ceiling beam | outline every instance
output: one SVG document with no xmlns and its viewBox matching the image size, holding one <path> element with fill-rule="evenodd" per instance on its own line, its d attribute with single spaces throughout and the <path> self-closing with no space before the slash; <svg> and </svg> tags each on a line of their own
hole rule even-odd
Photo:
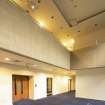
<svg viewBox="0 0 105 105">
<path fill-rule="evenodd" d="M 79 70 L 84 70 L 91 69 L 89 70 L 94 69 L 101 68 L 105 68 L 105 66 L 98 66 L 100 67 L 96 66 L 98 67 L 92 67 L 80 68 L 70 68 L 70 70 L 76 70 L 74 71 Z"/>
<path fill-rule="evenodd" d="M 77 23 L 79 24 L 90 19 L 102 14 L 105 13 L 105 9 L 101 11 L 94 14 L 83 19 L 78 21 Z"/>
</svg>

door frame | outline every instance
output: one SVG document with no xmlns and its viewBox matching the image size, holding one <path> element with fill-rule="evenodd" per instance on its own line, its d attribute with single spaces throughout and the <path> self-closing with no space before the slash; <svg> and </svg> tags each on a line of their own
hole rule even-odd
<svg viewBox="0 0 105 105">
<path fill-rule="evenodd" d="M 16 75 L 14 74 L 12 75 L 12 102 L 16 101 L 14 100 L 14 94 L 17 94 L 18 92 L 17 92 L 17 81 L 20 81 L 21 82 L 21 86 L 22 86 L 21 88 L 22 90 L 21 90 L 21 94 L 23 94 L 23 89 L 25 89 L 23 88 L 23 84 L 22 83 L 23 83 L 24 79 L 28 81 L 28 86 L 27 89 L 28 91 L 27 92 L 28 92 L 28 94 L 27 94 L 27 98 L 29 98 L 29 76 L 26 76 L 26 75 Z M 15 83 L 13 84 L 13 82 L 15 80 Z M 14 88 L 16 88 L 14 89 Z M 26 82 L 26 81 L 25 81 Z M 14 87 L 15 86 L 15 87 Z M 22 97 L 23 97 L 23 96 Z"/>
</svg>

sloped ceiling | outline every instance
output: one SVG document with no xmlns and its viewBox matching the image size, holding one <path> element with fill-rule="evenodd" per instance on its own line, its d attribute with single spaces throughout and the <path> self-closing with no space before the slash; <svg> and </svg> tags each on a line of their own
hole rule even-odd
<svg viewBox="0 0 105 105">
<path fill-rule="evenodd" d="M 99 40 L 103 42 L 105 41 L 105 39 L 104 34 L 100 34 L 100 38 L 99 36 L 97 40 L 97 36 L 93 38 L 92 35 L 88 35 L 91 33 L 99 30 L 104 29 L 105 25 L 105 0 L 9 0 L 16 3 L 25 11 L 35 19 L 35 20 L 38 24 L 43 23 L 44 27 L 44 29 L 53 33 L 53 34 L 58 40 L 63 45 L 69 50 L 75 50 L 95 45 L 97 44 L 95 43 Z M 34 5 L 34 7 L 32 10 L 32 6 Z M 73 42 L 74 41 L 76 42 Z"/>
</svg>

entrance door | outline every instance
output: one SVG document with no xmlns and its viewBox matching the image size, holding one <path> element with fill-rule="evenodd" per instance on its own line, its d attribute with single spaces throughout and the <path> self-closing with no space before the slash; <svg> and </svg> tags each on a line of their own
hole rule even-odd
<svg viewBox="0 0 105 105">
<path fill-rule="evenodd" d="M 72 91 L 71 90 L 71 79 L 68 79 L 68 92 Z"/>
<path fill-rule="evenodd" d="M 47 96 L 48 96 L 52 95 L 52 78 L 47 78 Z"/>
<path fill-rule="evenodd" d="M 13 102 L 16 101 L 23 99 L 25 99 L 29 98 L 29 77 L 25 76 L 23 76 L 13 75 L 12 78 L 12 94 Z"/>
</svg>

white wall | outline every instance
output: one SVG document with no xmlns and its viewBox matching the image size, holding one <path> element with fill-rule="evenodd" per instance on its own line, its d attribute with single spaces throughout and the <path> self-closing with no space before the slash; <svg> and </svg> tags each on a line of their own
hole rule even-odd
<svg viewBox="0 0 105 105">
<path fill-rule="evenodd" d="M 47 85 L 46 81 L 47 77 L 52 77 L 53 79 L 53 95 L 63 93 L 68 91 L 68 79 L 71 77 L 57 74 L 46 73 L 42 72 L 33 72 L 30 70 L 24 69 L 26 68 L 18 67 L 11 65 L 0 64 L 0 105 L 12 105 L 12 76 L 13 74 L 20 75 L 25 75 L 30 76 L 29 85 L 30 83 L 29 91 L 29 95 L 30 99 L 37 99 L 42 98 L 47 96 L 46 92 L 47 90 L 46 85 L 47 87 Z"/>
<path fill-rule="evenodd" d="M 54 95 L 66 92 L 68 91 L 68 79 L 71 77 L 66 76 L 54 75 L 53 78 L 53 95 Z"/>
<path fill-rule="evenodd" d="M 33 89 L 35 90 L 34 99 L 38 99 L 41 98 L 46 97 L 46 75 L 42 73 L 37 73 L 34 78 L 35 82 L 34 83 L 34 87 L 35 85 L 37 86 Z"/>
<path fill-rule="evenodd" d="M 12 77 L 10 72 L 8 72 L 8 69 L 3 69 L 5 68 L 0 67 L 0 105 L 12 105 L 12 93 L 11 95 L 12 91 Z"/>
<path fill-rule="evenodd" d="M 25 70 L 22 68 L 18 67 L 11 65 L 13 66 L 2 64 L 0 62 L 0 105 L 12 105 L 12 74 L 16 74 L 27 75 L 31 76 L 33 73 Z"/>
<path fill-rule="evenodd" d="M 60 75 L 55 74 L 43 73 L 36 73 L 34 78 L 35 80 L 34 84 L 35 83 L 34 87 L 36 84 L 35 90 L 35 94 L 34 99 L 37 99 L 42 98 L 47 96 L 47 80 L 46 82 L 47 78 L 48 77 L 52 77 L 53 81 L 52 88 L 52 94 L 54 95 L 63 93 L 68 91 L 68 79 L 71 77 Z"/>
<path fill-rule="evenodd" d="M 97 69 L 81 70 L 77 72 L 76 81 L 76 97 L 79 97 L 92 99 L 103 100 L 105 101 L 105 68 L 97 68 Z"/>
<path fill-rule="evenodd" d="M 60 43 L 58 43 L 53 36 L 53 34 L 44 30 L 45 29 L 40 28 L 28 14 L 17 6 L 8 1 L 10 0 L 0 0 L 0 47 L 16 52 L 24 55 L 28 56 L 44 61 L 61 67 L 70 69 L 70 55 L 68 51 L 63 47 L 62 47 Z"/>
</svg>

